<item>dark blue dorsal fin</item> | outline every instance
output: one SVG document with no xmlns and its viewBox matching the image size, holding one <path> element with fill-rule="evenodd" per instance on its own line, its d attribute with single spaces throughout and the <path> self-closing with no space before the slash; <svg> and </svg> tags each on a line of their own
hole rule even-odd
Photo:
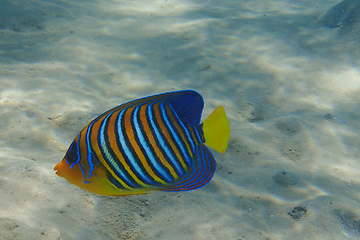
<svg viewBox="0 0 360 240">
<path fill-rule="evenodd" d="M 211 180 L 214 174 L 216 168 L 216 164 L 215 160 L 210 151 L 204 144 L 199 144 L 196 149 L 195 158 L 192 165 L 189 169 L 189 172 L 173 183 L 160 190 L 165 191 L 188 191 L 203 187 Z"/>
<path fill-rule="evenodd" d="M 97 117 L 91 122 L 94 122 L 111 112 L 117 111 L 121 111 L 121 110 L 129 107 L 134 106 L 140 105 L 146 102 L 156 101 L 160 101 L 164 100 L 170 102 L 174 108 L 176 112 L 186 119 L 191 125 L 196 126 L 200 125 L 201 116 L 204 104 L 202 96 L 197 92 L 193 90 L 183 90 L 177 91 L 164 93 L 150 96 L 137 99 L 125 103 L 115 107 L 105 112 Z"/>
<path fill-rule="evenodd" d="M 204 104 L 202 96 L 197 92 L 192 90 L 183 90 L 185 91 L 180 91 L 172 93 L 175 94 L 170 97 L 169 95 L 171 105 L 173 106 L 176 112 L 182 116 L 193 126 L 197 126 L 200 124 L 201 116 Z"/>
</svg>

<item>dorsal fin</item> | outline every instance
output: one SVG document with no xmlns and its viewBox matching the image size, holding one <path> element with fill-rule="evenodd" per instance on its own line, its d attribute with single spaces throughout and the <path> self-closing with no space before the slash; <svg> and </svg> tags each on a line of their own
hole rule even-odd
<svg viewBox="0 0 360 240">
<path fill-rule="evenodd" d="M 216 167 L 216 163 L 214 158 L 208 148 L 203 144 L 197 146 L 195 158 L 192 165 L 189 169 L 189 172 L 183 176 L 175 182 L 165 187 L 162 191 L 188 191 L 203 187 L 211 180 L 214 174 Z"/>
<path fill-rule="evenodd" d="M 196 126 L 200 125 L 201 116 L 204 104 L 202 96 L 197 92 L 193 90 L 183 90 L 177 91 L 164 93 L 150 96 L 130 101 L 115 107 L 107 111 L 95 118 L 92 122 L 94 122 L 106 115 L 107 115 L 111 112 L 118 111 L 133 106 L 139 105 L 145 102 L 151 101 L 164 100 L 169 100 L 176 112 L 186 119 L 191 125 Z"/>
<path fill-rule="evenodd" d="M 170 103 L 173 105 L 177 113 L 184 117 L 192 126 L 198 126 L 200 123 L 204 102 L 202 97 L 198 92 L 191 90 L 186 90 L 182 91 L 174 92 L 170 99 L 171 99 Z"/>
</svg>

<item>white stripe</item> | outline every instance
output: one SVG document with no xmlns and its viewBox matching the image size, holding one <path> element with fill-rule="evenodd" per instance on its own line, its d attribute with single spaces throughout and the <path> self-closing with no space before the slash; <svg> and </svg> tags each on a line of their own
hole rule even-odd
<svg viewBox="0 0 360 240">
<path fill-rule="evenodd" d="M 187 151 L 184 145 L 183 146 L 183 142 L 181 139 L 177 134 L 169 120 L 166 114 L 164 107 L 162 109 L 161 107 L 162 114 L 169 130 L 174 138 L 175 138 L 175 142 L 178 144 L 181 149 L 182 155 L 186 156 L 185 157 L 185 160 L 189 168 L 191 165 L 191 157 L 189 156 Z M 179 119 L 179 122 L 181 122 L 171 105 L 169 103 L 169 106 L 173 112 L 176 118 Z M 190 140 L 191 142 L 191 139 Z"/>
<path fill-rule="evenodd" d="M 181 173 L 182 172 L 182 168 L 181 168 L 176 160 L 169 149 L 166 145 L 160 133 L 155 124 L 151 110 L 152 106 L 156 103 L 153 103 L 147 107 L 149 119 L 156 136 L 156 137 L 160 144 L 162 148 L 165 152 L 168 157 L 177 170 Z"/>
<path fill-rule="evenodd" d="M 94 163 L 92 161 L 92 157 L 91 157 L 93 154 L 91 149 L 90 134 L 92 126 L 94 122 L 89 125 L 89 126 L 86 133 L 86 138 L 87 154 L 87 161 L 89 165 L 89 171 L 87 179 L 89 179 L 91 176 L 93 172 L 94 168 Z M 85 171 L 84 173 L 84 180 L 85 178 Z"/>
<path fill-rule="evenodd" d="M 158 163 L 157 159 L 154 156 L 149 146 L 149 145 L 144 138 L 139 125 L 137 115 L 138 117 L 138 111 L 141 106 L 139 106 L 134 109 L 134 124 L 136 133 L 138 138 L 139 138 L 141 145 L 144 149 L 151 163 L 155 168 L 161 175 L 160 179 L 161 178 L 165 178 L 167 182 L 171 182 L 172 180 L 171 176 L 168 175 Z"/>
<path fill-rule="evenodd" d="M 139 175 L 146 181 L 149 183 L 154 182 L 148 178 L 142 170 L 138 164 L 132 153 L 128 147 L 124 137 L 122 128 L 121 127 L 121 121 L 123 117 L 123 115 L 126 109 L 120 112 L 117 124 L 118 131 L 120 144 L 124 152 L 131 164 Z"/>
<path fill-rule="evenodd" d="M 99 137 L 100 135 L 100 145 L 102 149 L 102 150 L 105 154 L 107 159 L 110 163 L 116 170 L 121 177 L 127 181 L 127 183 L 132 183 L 130 179 L 128 179 L 128 178 L 119 167 L 117 163 L 115 162 L 113 158 L 110 154 L 106 146 L 105 137 L 105 128 L 108 119 L 113 113 L 114 112 L 110 113 L 106 116 L 101 125 L 100 130 Z"/>
<path fill-rule="evenodd" d="M 180 123 L 183 130 L 185 132 L 188 139 L 192 139 L 192 137 L 188 130 L 185 126 L 183 122 L 181 121 L 178 122 Z M 191 145 L 192 151 L 194 154 L 195 150 L 195 143 L 194 145 L 193 141 L 189 141 Z M 176 115 L 177 118 L 179 118 L 174 110 L 170 104 L 169 105 L 173 110 L 173 111 Z M 185 119 L 188 125 L 190 125 L 190 123 Z"/>
</svg>

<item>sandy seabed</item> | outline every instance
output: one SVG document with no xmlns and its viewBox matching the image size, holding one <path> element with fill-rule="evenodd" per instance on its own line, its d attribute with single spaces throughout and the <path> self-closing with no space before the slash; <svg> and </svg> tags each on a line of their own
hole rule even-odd
<svg viewBox="0 0 360 240">
<path fill-rule="evenodd" d="M 87 239 L 164 239 L 216 240 L 221 239 L 360 239 L 360 149 L 360 48 L 358 31 L 354 28 L 326 28 L 322 19 L 327 10 L 340 1 L 326 0 L 285 0 L 281 1 L 249 0 L 239 1 L 221 0 L 163 0 L 159 1 L 81 0 L 1 0 L 0 8 L 0 239 Z M 205 101 L 203 120 L 221 103 L 226 109 L 232 131 L 228 149 L 225 155 L 212 151 L 217 161 L 217 170 L 213 179 L 208 185 L 195 191 L 176 193 L 154 192 L 149 194 L 123 197 L 101 197 L 80 189 L 55 175 L 53 168 L 63 157 L 69 145 L 78 132 L 92 119 L 108 109 L 127 101 L 149 95 L 182 89 L 193 89 L 201 93 Z"/>
</svg>

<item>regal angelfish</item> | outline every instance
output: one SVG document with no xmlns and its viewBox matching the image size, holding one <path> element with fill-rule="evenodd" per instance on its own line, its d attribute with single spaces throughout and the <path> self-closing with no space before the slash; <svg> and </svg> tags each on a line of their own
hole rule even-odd
<svg viewBox="0 0 360 240">
<path fill-rule="evenodd" d="M 200 125 L 200 120 L 204 103 L 200 94 L 192 90 L 185 90 L 156 95 L 138 99 L 123 104 L 107 111 L 89 123 L 75 138 L 62 161 L 55 166 L 56 174 L 67 179 L 71 183 L 96 194 L 111 196 L 118 196 L 136 194 L 142 194 L 153 190 L 170 191 L 187 191 L 202 187 L 210 181 L 215 171 L 216 163 L 212 154 L 207 146 L 223 153 L 227 149 L 230 133 L 229 121 L 222 106 L 217 107 L 209 117 Z"/>
</svg>

